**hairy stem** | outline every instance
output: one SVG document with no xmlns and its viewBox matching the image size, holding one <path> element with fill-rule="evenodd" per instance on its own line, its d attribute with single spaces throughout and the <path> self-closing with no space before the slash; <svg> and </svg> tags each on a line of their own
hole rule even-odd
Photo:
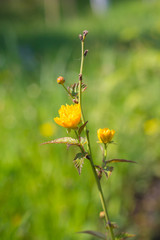
<svg viewBox="0 0 160 240">
<path fill-rule="evenodd" d="M 96 169 L 93 160 L 91 150 L 91 148 L 89 136 L 89 132 L 86 126 L 85 127 L 84 129 L 86 134 L 87 140 L 87 149 L 89 156 L 89 158 L 91 166 L 96 182 L 98 190 L 99 193 L 102 206 L 105 216 L 106 223 L 109 229 L 110 234 L 110 238 L 111 240 L 115 240 L 115 239 L 112 227 L 111 227 L 108 213 L 107 208 L 104 197 L 100 181 L 96 172 Z M 84 116 L 82 109 L 82 88 L 81 90 L 82 82 L 83 65 L 84 61 L 84 40 L 85 39 L 81 40 L 81 62 L 79 78 L 79 103 L 81 108 L 81 112 L 82 124 L 84 124 L 85 123 Z"/>
</svg>

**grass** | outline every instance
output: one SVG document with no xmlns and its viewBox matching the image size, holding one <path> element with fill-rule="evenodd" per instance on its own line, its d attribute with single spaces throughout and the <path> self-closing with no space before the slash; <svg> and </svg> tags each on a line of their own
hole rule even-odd
<svg viewBox="0 0 160 240">
<path fill-rule="evenodd" d="M 93 152 L 97 163 L 101 161 L 99 147 L 96 143 L 97 139 L 96 132 L 99 127 L 108 127 L 116 130 L 116 139 L 117 145 L 112 146 L 109 152 L 109 158 L 124 158 L 137 161 L 138 165 L 114 165 L 115 169 L 109 181 L 104 180 L 105 195 L 109 202 L 109 211 L 112 219 L 117 222 L 121 229 L 137 233 L 140 239 L 150 240 L 155 239 L 158 232 L 158 216 L 154 213 L 158 212 L 158 204 L 152 207 L 148 212 L 147 207 L 143 207 L 147 194 L 153 194 L 152 185 L 158 186 L 159 178 L 159 161 L 160 153 L 158 140 L 160 133 L 159 89 L 160 85 L 159 80 L 160 68 L 158 12 L 160 8 L 158 1 L 149 3 L 134 1 L 113 6 L 103 18 L 95 17 L 90 13 L 86 16 L 72 20 L 66 20 L 63 25 L 53 29 L 45 28 L 42 18 L 35 18 L 32 24 L 28 19 L 20 21 L 14 20 L 12 25 L 7 19 L 3 18 L 1 22 L 0 39 L 0 124 L 1 131 L 0 146 L 0 203 L 2 207 L 0 215 L 0 234 L 2 240 L 17 239 L 61 239 L 66 240 L 83 239 L 83 236 L 76 236 L 75 232 L 88 229 L 101 229 L 103 224 L 98 218 L 101 209 L 91 171 L 86 161 L 80 178 L 72 164 L 76 149 L 68 150 L 63 146 L 39 146 L 41 142 L 66 135 L 65 130 L 53 124 L 53 117 L 57 116 L 58 110 L 62 104 L 69 103 L 69 99 L 55 81 L 58 75 L 63 75 L 69 84 L 77 81 L 80 62 L 80 44 L 77 36 L 84 29 L 90 30 L 85 46 L 90 49 L 85 64 L 84 75 L 88 88 L 84 95 L 85 109 L 92 138 Z M 41 125 L 46 122 L 51 122 L 54 127 L 53 137 L 42 136 L 40 132 Z M 157 202 L 160 196 L 158 191 L 156 198 Z"/>
</svg>

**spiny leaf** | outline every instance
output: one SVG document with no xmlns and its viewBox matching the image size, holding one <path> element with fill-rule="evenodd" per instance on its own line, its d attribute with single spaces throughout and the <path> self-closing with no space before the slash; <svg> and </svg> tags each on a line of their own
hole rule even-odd
<svg viewBox="0 0 160 240">
<path fill-rule="evenodd" d="M 112 166 L 108 166 L 102 169 L 106 177 L 109 178 L 111 175 L 114 168 Z"/>
<path fill-rule="evenodd" d="M 128 238 L 136 237 L 135 236 L 135 234 L 130 234 L 126 232 L 122 232 L 124 233 L 121 233 L 115 237 L 118 239 L 121 240 Z"/>
<path fill-rule="evenodd" d="M 90 235 L 98 237 L 98 238 L 106 240 L 106 236 L 102 233 L 96 231 L 92 231 L 88 230 L 86 231 L 82 231 L 77 233 L 91 234 Z"/>
<path fill-rule="evenodd" d="M 123 159 L 112 159 L 105 162 L 107 163 L 105 164 L 109 163 L 113 163 L 122 162 L 135 163 L 137 162 L 129 160 Z"/>
<path fill-rule="evenodd" d="M 79 136 L 88 122 L 87 120 L 79 129 L 78 132 Z"/>
<path fill-rule="evenodd" d="M 85 159 L 87 155 L 86 151 L 85 153 L 77 153 L 73 161 L 74 165 L 78 171 L 78 172 L 80 176 L 81 172 L 84 162 L 84 158 Z"/>
<path fill-rule="evenodd" d="M 72 145 L 79 145 L 79 141 L 76 139 L 69 137 L 62 137 L 64 138 L 60 138 L 46 142 L 41 144 L 41 145 L 46 144 L 61 144 L 62 143 Z"/>
</svg>

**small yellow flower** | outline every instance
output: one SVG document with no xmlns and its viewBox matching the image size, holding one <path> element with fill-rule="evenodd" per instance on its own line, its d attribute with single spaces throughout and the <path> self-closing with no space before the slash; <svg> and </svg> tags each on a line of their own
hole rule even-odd
<svg viewBox="0 0 160 240">
<path fill-rule="evenodd" d="M 43 123 L 40 127 L 40 131 L 41 135 L 45 137 L 49 137 L 53 135 L 55 132 L 56 128 L 54 124 L 53 123 L 45 122 L 47 123 Z"/>
<path fill-rule="evenodd" d="M 151 135 L 149 136 L 157 134 L 160 130 L 160 120 L 155 118 L 148 120 L 144 123 L 144 130 L 146 134 L 147 135 Z"/>
<path fill-rule="evenodd" d="M 60 117 L 58 117 L 54 118 L 54 121 L 59 125 L 66 128 L 71 129 L 75 129 L 80 122 L 81 118 L 81 113 L 80 104 L 68 105 L 66 103 L 66 107 L 65 105 L 62 105 L 58 112 L 59 112 Z"/>
<path fill-rule="evenodd" d="M 57 83 L 59 84 L 63 84 L 65 81 L 65 79 L 61 76 L 60 75 L 57 79 Z"/>
<path fill-rule="evenodd" d="M 98 137 L 98 138 L 100 142 L 105 144 L 110 142 L 112 139 L 115 133 L 115 130 L 111 130 L 107 128 L 103 128 L 105 129 L 98 129 L 97 133 Z"/>
</svg>

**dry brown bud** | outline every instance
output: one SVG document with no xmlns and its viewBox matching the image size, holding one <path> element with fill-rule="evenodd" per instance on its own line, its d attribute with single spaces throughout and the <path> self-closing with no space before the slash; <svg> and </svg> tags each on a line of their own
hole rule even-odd
<svg viewBox="0 0 160 240">
<path fill-rule="evenodd" d="M 76 104 L 78 104 L 78 100 L 74 99 L 73 98 L 73 102 Z"/>
<path fill-rule="evenodd" d="M 84 30 L 83 33 L 84 37 L 85 35 L 85 38 L 88 33 L 88 31 L 86 30 Z"/>
<path fill-rule="evenodd" d="M 88 52 L 88 49 L 84 51 L 84 56 L 86 57 Z"/>
<path fill-rule="evenodd" d="M 83 37 L 80 33 L 79 35 L 79 38 L 82 42 L 83 38 Z"/>
<path fill-rule="evenodd" d="M 82 81 L 82 74 L 79 74 L 79 80 Z"/>
</svg>

